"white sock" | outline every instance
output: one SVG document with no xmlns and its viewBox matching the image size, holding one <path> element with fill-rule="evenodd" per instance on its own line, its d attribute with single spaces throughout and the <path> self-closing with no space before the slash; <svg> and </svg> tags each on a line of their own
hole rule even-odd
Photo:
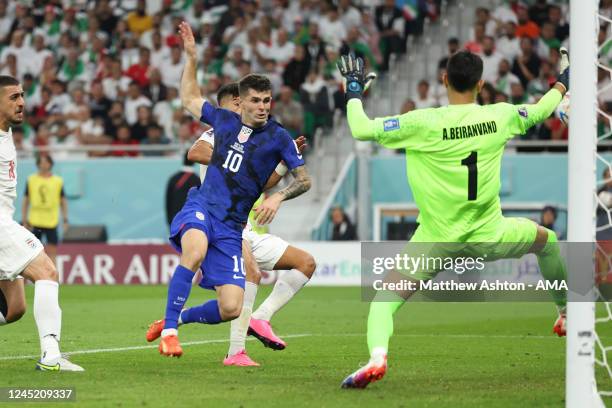
<svg viewBox="0 0 612 408">
<path fill-rule="evenodd" d="M 384 358 L 387 354 L 387 349 L 384 347 L 374 347 L 372 350 L 370 358 L 370 362 L 374 362 L 380 364 L 384 363 Z"/>
<path fill-rule="evenodd" d="M 283 272 L 278 279 L 271 293 L 253 314 L 253 318 L 269 321 L 273 315 L 289 301 L 309 280 L 308 277 L 298 270 L 293 269 L 293 270 Z"/>
<path fill-rule="evenodd" d="M 161 337 L 165 337 L 171 335 L 178 336 L 178 330 L 176 329 L 170 328 L 172 329 L 163 329 L 161 333 Z"/>
<path fill-rule="evenodd" d="M 4 325 L 6 324 L 6 320 L 3 314 L 0 311 L 0 325 Z"/>
<path fill-rule="evenodd" d="M 34 297 L 34 305 L 33 310 L 35 319 L 39 334 L 41 346 L 41 354 L 43 363 L 52 362 L 60 358 L 59 342 L 61 333 L 61 310 L 59 306 L 58 299 L 59 283 L 49 280 L 39 280 L 35 282 Z"/>
<path fill-rule="evenodd" d="M 230 345 L 228 353 L 228 357 L 234 355 L 245 348 L 246 336 L 248 329 L 254 303 L 258 288 L 258 284 L 246 281 L 245 286 L 244 297 L 242 310 L 240 316 L 230 322 Z"/>
</svg>

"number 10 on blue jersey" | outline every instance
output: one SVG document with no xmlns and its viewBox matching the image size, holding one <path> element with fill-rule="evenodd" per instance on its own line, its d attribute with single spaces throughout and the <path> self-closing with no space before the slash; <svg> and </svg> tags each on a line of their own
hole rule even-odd
<svg viewBox="0 0 612 408">
<path fill-rule="evenodd" d="M 228 152 L 226 159 L 222 167 L 231 171 L 235 173 L 239 170 L 243 158 L 242 154 L 230 149 Z"/>
</svg>

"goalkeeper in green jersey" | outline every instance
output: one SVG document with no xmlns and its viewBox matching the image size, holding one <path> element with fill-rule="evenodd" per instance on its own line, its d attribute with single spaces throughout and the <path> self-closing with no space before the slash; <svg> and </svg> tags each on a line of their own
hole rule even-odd
<svg viewBox="0 0 612 408">
<path fill-rule="evenodd" d="M 569 61 L 566 49 L 562 49 L 560 72 L 557 83 L 536 104 L 516 105 L 505 103 L 482 106 L 476 104 L 476 97 L 485 82 L 481 79 L 483 64 L 480 57 L 468 51 L 460 51 L 450 57 L 444 79 L 450 105 L 438 108 L 419 109 L 402 115 L 371 119 L 364 113 L 361 97 L 372 78 L 365 75 L 363 61 L 351 55 L 341 56 L 338 67 L 345 80 L 348 122 L 353 138 L 363 141 L 373 141 L 392 149 L 405 148 L 408 179 L 416 203 L 419 209 L 419 226 L 410 242 L 433 243 L 451 242 L 468 243 L 495 243 L 495 258 L 518 258 L 527 253 L 536 253 L 542 276 L 549 281 L 566 280 L 566 265 L 561 256 L 555 233 L 524 218 L 506 218 L 502 216 L 499 194 L 501 161 L 505 145 L 514 135 L 523 134 L 531 127 L 547 119 L 559 104 L 569 85 Z M 393 292 L 394 301 L 372 301 L 369 312 L 367 334 L 370 362 L 346 378 L 342 384 L 343 388 L 364 388 L 371 382 L 381 379 L 386 372 L 388 344 L 393 331 L 393 315 L 414 291 Z M 565 335 L 566 290 L 550 291 L 560 313 L 553 330 L 560 336 Z M 416 281 L 431 280 L 438 271 L 419 271 L 409 279 Z"/>
</svg>

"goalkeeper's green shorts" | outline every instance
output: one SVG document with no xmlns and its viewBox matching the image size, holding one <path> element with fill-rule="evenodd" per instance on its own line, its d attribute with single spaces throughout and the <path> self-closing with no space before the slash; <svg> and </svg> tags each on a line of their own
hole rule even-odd
<svg viewBox="0 0 612 408">
<path fill-rule="evenodd" d="M 459 242 L 449 242 L 449 238 L 426 233 L 422 228 L 418 229 L 406 247 L 406 253 L 413 257 L 423 256 L 432 258 L 480 257 L 485 257 L 486 261 L 494 261 L 499 259 L 520 258 L 527 254 L 535 241 L 537 233 L 537 224 L 526 218 L 509 218 L 501 217 L 496 222 L 488 224 L 484 227 L 469 234 Z M 407 273 L 399 272 L 414 280 L 428 280 L 434 278 L 440 269 L 421 269 Z"/>
</svg>

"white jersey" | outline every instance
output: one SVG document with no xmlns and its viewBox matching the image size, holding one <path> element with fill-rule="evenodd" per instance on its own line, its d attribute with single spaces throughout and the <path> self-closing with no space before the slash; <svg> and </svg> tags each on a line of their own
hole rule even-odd
<svg viewBox="0 0 612 408">
<path fill-rule="evenodd" d="M 211 128 L 206 131 L 202 133 L 202 134 L 198 139 L 197 141 L 202 141 L 210 143 L 214 149 L 214 130 L 215 129 Z M 201 184 L 202 182 L 203 184 L 206 173 L 208 165 L 200 165 L 200 174 Z"/>
<path fill-rule="evenodd" d="M 16 149 L 12 137 L 12 131 L 9 127 L 9 132 L 0 131 L 0 217 L 7 217 L 12 219 L 14 214 L 14 202 L 17 196 L 16 186 L 17 187 Z"/>
</svg>

